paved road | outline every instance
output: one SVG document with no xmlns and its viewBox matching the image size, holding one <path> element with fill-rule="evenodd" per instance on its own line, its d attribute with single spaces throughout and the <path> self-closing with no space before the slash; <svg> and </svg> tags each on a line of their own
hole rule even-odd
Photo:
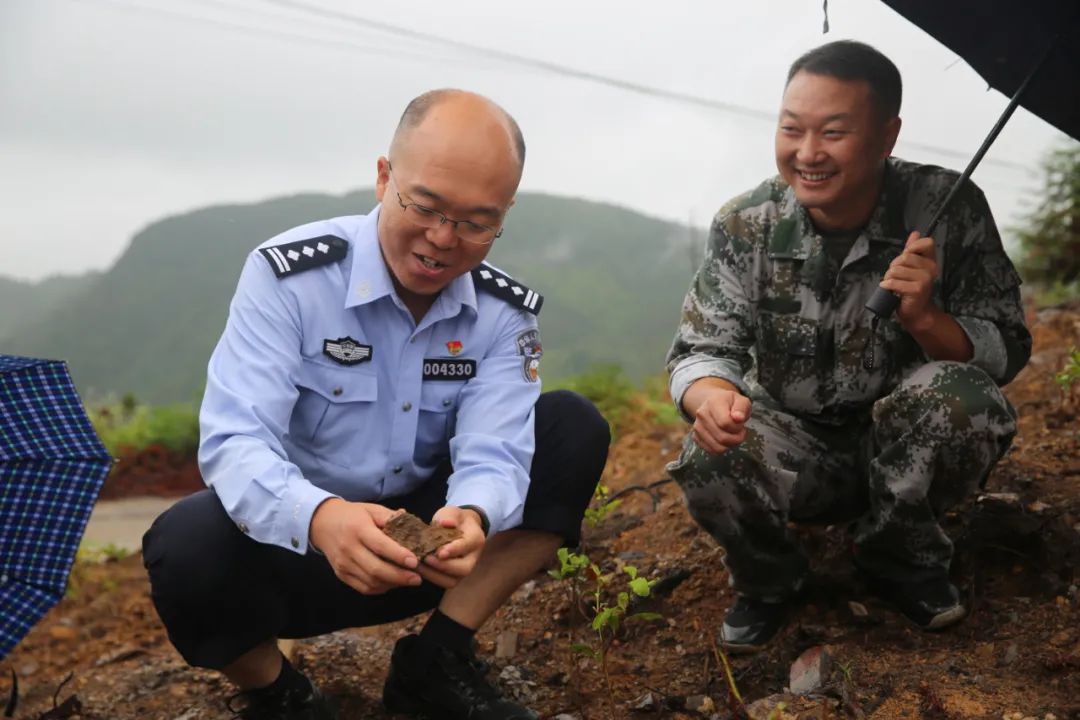
<svg viewBox="0 0 1080 720">
<path fill-rule="evenodd" d="M 141 549 L 141 538 L 156 517 L 175 502 L 178 498 L 137 497 L 117 500 L 104 500 L 97 503 L 92 512 L 84 537 L 83 542 L 90 547 L 100 547 L 110 544 L 134 552 Z"/>
</svg>

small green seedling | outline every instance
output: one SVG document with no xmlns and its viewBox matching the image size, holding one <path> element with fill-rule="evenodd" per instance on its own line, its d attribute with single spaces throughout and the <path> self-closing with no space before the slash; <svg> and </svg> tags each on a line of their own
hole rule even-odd
<svg viewBox="0 0 1080 720">
<path fill-rule="evenodd" d="M 618 508 L 622 501 L 621 499 L 609 499 L 611 495 L 611 491 L 609 487 L 599 483 L 594 494 L 594 501 L 592 505 L 585 510 L 585 519 L 590 527 L 595 527 L 608 517 L 614 510 Z"/>
<path fill-rule="evenodd" d="M 591 641 L 586 643 L 573 643 L 573 629 L 570 634 L 572 652 L 589 657 L 599 663 L 608 693 L 610 715 L 614 718 L 614 695 L 607 660 L 612 643 L 623 626 L 628 623 L 663 619 L 659 612 L 630 612 L 631 598 L 635 596 L 643 598 L 650 596 L 652 586 L 658 581 L 639 576 L 636 566 L 626 565 L 619 571 L 606 574 L 583 553 L 575 553 L 566 548 L 560 548 L 557 553 L 560 567 L 549 570 L 549 575 L 557 579 L 567 581 L 570 589 L 572 608 L 578 607 L 584 587 L 591 582 L 589 593 L 592 616 L 591 627 L 594 633 Z M 616 590 L 615 580 L 621 580 L 623 589 Z M 614 591 L 614 604 L 610 601 Z"/>
<path fill-rule="evenodd" d="M 589 572 L 594 580 L 592 595 L 592 608 L 594 615 L 591 626 L 595 634 L 592 643 L 579 643 L 572 646 L 575 652 L 588 656 L 599 663 L 607 688 L 611 718 L 615 717 L 615 698 L 608 665 L 609 652 L 613 641 L 623 625 L 631 622 L 657 620 L 663 618 L 659 613 L 651 612 L 629 613 L 631 594 L 640 597 L 648 597 L 655 582 L 639 576 L 636 566 L 623 565 L 621 578 L 625 580 L 627 589 L 617 591 L 614 605 L 609 602 L 611 586 L 618 573 L 603 574 L 598 564 L 590 563 Z"/>
<path fill-rule="evenodd" d="M 1073 383 L 1080 380 L 1080 348 L 1071 347 L 1065 363 L 1061 372 L 1055 374 L 1055 381 L 1062 387 L 1063 391 L 1068 393 Z"/>
</svg>

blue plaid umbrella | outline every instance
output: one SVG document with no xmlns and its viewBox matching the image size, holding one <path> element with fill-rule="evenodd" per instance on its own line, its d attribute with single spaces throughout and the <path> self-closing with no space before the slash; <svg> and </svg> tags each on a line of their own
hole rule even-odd
<svg viewBox="0 0 1080 720">
<path fill-rule="evenodd" d="M 63 596 L 74 558 L 91 511 L 112 461 L 90 424 L 64 362 L 0 355 L 0 659 L 7 655 L 36 622 Z"/>
</svg>

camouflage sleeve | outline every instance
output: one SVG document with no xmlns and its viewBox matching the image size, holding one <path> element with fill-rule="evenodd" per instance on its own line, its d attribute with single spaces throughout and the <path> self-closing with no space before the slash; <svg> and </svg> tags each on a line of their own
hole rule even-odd
<svg viewBox="0 0 1080 720">
<path fill-rule="evenodd" d="M 736 251 L 724 228 L 719 215 L 713 224 L 703 261 L 692 282 L 683 304 L 680 324 L 667 358 L 670 391 L 676 406 L 685 419 L 690 420 L 682 410 L 682 397 L 692 383 L 704 377 L 721 378 L 738 387 L 743 394 L 750 394 L 743 377 L 751 365 L 750 349 L 754 342 L 753 311 L 745 286 L 750 283 L 751 254 L 747 246 L 744 252 Z"/>
<path fill-rule="evenodd" d="M 997 228 L 983 193 L 970 182 L 970 192 L 962 192 L 956 204 L 958 212 L 949 219 L 949 231 L 961 240 L 958 244 L 950 243 L 943 273 L 944 308 L 960 324 L 972 343 L 974 355 L 970 362 L 984 370 L 1001 386 L 1010 382 L 1028 361 L 1031 351 L 1032 338 L 1025 323 L 1020 291 L 1021 280 L 1003 248 Z"/>
</svg>

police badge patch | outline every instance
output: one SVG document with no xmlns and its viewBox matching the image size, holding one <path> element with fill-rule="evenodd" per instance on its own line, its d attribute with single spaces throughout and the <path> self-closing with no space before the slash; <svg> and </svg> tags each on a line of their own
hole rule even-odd
<svg viewBox="0 0 1080 720">
<path fill-rule="evenodd" d="M 516 342 L 518 354 L 523 357 L 523 376 L 527 382 L 536 382 L 539 378 L 539 363 L 543 353 L 538 330 L 532 329 L 518 335 Z"/>
<path fill-rule="evenodd" d="M 366 361 L 370 361 L 372 357 L 372 346 L 359 343 L 350 337 L 345 337 L 334 340 L 324 339 L 323 353 L 338 363 L 347 366 L 352 366 Z"/>
</svg>

